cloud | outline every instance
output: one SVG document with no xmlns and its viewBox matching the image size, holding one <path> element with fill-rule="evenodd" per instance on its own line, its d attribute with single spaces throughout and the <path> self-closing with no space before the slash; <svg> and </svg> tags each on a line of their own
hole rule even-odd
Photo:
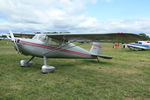
<svg viewBox="0 0 150 100">
<path fill-rule="evenodd" d="M 150 31 L 149 26 L 150 28 L 150 22 L 149 24 L 150 18 L 145 18 L 143 19 L 128 20 L 116 20 L 108 21 L 107 24 L 110 24 L 106 26 L 111 30 L 115 32 L 115 31 L 120 30 L 120 32 L 134 32 L 138 33 L 142 32 L 146 33 Z"/>
<path fill-rule="evenodd" d="M 10 28 L 14 31 L 18 31 L 23 32 L 23 31 L 27 32 L 42 31 L 62 31 L 81 32 L 79 33 L 88 32 L 150 32 L 150 24 L 147 22 L 150 22 L 150 18 L 137 19 L 133 20 L 99 20 L 86 14 L 86 4 L 93 3 L 95 3 L 99 0 L 1 0 L 0 3 L 0 25 L 1 31 L 5 31 L 6 33 Z M 113 0 L 102 0 L 101 1 L 110 2 Z"/>
<path fill-rule="evenodd" d="M 59 32 L 59 28 L 60 26 L 60 31 L 63 26 L 69 27 L 78 25 L 83 19 L 80 17 L 84 15 L 82 12 L 85 8 L 85 4 L 88 2 L 92 3 L 96 1 L 94 0 L 1 0 L 0 3 L 0 14 L 4 16 L 0 16 L 0 19 L 5 21 L 2 22 L 3 29 L 9 29 L 6 27 L 8 27 L 14 30 L 31 30 L 29 29 L 36 30 L 43 31 L 54 30 L 58 29 Z"/>
<path fill-rule="evenodd" d="M 114 1 L 112 0 L 101 0 L 99 1 L 107 2 L 109 2 L 107 3 Z"/>
</svg>

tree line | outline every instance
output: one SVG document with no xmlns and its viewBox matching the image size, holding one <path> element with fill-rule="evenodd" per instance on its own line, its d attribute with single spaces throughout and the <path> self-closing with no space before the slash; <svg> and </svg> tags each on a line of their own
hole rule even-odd
<svg viewBox="0 0 150 100">
<path fill-rule="evenodd" d="M 144 33 L 139 33 L 139 35 L 140 35 L 142 40 L 145 41 L 146 41 L 150 40 L 150 37 Z"/>
</svg>

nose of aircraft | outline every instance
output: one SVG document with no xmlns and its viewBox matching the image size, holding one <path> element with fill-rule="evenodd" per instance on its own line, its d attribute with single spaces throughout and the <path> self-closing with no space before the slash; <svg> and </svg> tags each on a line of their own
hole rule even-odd
<svg viewBox="0 0 150 100">
<path fill-rule="evenodd" d="M 12 42 L 14 45 L 15 50 L 19 53 L 20 51 L 19 50 L 19 46 L 18 46 L 20 42 L 20 39 L 16 39 L 12 40 Z"/>
</svg>

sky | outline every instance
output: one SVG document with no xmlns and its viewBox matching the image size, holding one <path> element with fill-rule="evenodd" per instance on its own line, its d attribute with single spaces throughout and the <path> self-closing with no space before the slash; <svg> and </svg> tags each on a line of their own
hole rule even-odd
<svg viewBox="0 0 150 100">
<path fill-rule="evenodd" d="M 143 33 L 150 35 L 150 14 L 149 12 L 150 8 L 149 3 L 150 5 L 150 0 L 0 0 L 0 32 L 2 33 L 9 32 L 7 31 L 11 30 L 14 32 L 38 32 L 36 31 L 45 32 L 49 31 L 51 32 L 56 31 L 61 32 L 86 33 L 103 33 L 120 32 Z"/>
</svg>

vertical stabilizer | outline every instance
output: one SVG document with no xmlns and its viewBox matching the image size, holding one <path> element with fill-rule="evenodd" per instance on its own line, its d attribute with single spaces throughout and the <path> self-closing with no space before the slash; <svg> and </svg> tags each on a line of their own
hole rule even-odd
<svg viewBox="0 0 150 100">
<path fill-rule="evenodd" d="M 94 55 L 100 55 L 101 51 L 101 44 L 98 42 L 93 42 L 93 44 L 90 50 L 91 54 Z"/>
</svg>

